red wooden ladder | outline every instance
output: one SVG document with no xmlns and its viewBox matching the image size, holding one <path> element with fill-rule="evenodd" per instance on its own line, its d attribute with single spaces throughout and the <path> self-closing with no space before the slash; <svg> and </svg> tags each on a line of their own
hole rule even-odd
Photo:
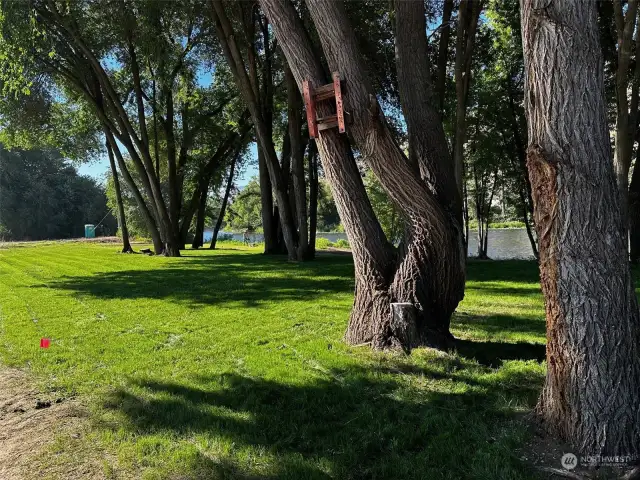
<svg viewBox="0 0 640 480">
<path fill-rule="evenodd" d="M 303 90 L 310 138 L 317 138 L 320 131 L 336 127 L 338 127 L 340 133 L 345 133 L 345 126 L 340 76 L 338 72 L 333 72 L 333 83 L 314 88 L 307 79 L 303 81 Z M 316 103 L 332 99 L 335 98 L 336 108 L 336 114 L 318 118 L 316 112 Z"/>
</svg>

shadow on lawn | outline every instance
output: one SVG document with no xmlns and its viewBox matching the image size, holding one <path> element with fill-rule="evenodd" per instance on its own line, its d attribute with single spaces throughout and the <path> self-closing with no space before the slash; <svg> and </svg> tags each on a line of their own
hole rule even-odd
<svg viewBox="0 0 640 480">
<path fill-rule="evenodd" d="M 200 454 L 189 467 L 194 472 L 181 472 L 187 478 L 217 478 L 307 479 L 316 478 L 366 479 L 373 478 L 499 478 L 508 479 L 519 478 L 524 468 L 512 451 L 521 441 L 522 426 L 505 427 L 516 418 L 508 405 L 534 406 L 542 379 L 538 372 L 526 371 L 506 371 L 499 380 L 492 381 L 458 364 L 450 369 L 454 373 L 430 372 L 428 368 L 357 368 L 330 372 L 333 378 L 303 385 L 293 385 L 232 374 L 194 379 L 190 385 L 154 380 L 140 381 L 116 392 L 106 401 L 105 408 L 120 413 L 111 429 L 125 428 L 138 435 L 163 433 L 186 439 L 203 434 L 207 444 L 216 444 L 216 437 L 233 444 L 232 451 L 244 458 L 261 452 L 267 456 L 252 458 L 249 462 L 258 471 L 246 472 L 232 457 L 224 458 L 224 465 Z M 409 386 L 426 381 L 442 381 L 439 387 L 415 390 Z M 266 463 L 271 466 L 266 472 L 258 467 Z"/>
<path fill-rule="evenodd" d="M 79 277 L 66 277 L 47 286 L 54 288 L 68 290 L 101 298 L 135 299 L 140 298 L 165 299 L 199 305 L 213 305 L 239 301 L 250 308 L 261 303 L 294 299 L 304 300 L 315 299 L 327 293 L 353 292 L 353 265 L 351 259 L 335 256 L 324 256 L 313 262 L 302 264 L 288 263 L 285 258 L 259 255 L 224 255 L 196 256 L 174 261 L 161 268 L 142 270 L 128 270 L 105 272 Z"/>
<path fill-rule="evenodd" d="M 512 315 L 495 314 L 489 315 L 472 315 L 462 312 L 455 312 L 452 318 L 452 328 L 459 328 L 474 331 L 479 331 L 486 334 L 497 334 L 502 332 L 513 333 L 518 333 L 540 337 L 541 339 L 545 339 L 546 325 L 544 316 Z"/>
<path fill-rule="evenodd" d="M 544 361 L 546 357 L 546 348 L 544 344 L 537 344 L 525 342 L 510 343 L 500 342 L 480 342 L 460 339 L 456 339 L 455 343 L 458 354 L 466 358 L 472 358 L 482 365 L 494 368 L 500 367 L 504 361 L 513 360 L 536 360 L 538 363 Z"/>
</svg>

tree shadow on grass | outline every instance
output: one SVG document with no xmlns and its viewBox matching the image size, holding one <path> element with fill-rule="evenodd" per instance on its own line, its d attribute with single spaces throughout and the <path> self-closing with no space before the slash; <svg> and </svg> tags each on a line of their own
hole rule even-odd
<svg viewBox="0 0 640 480">
<path fill-rule="evenodd" d="M 448 372 L 430 372 L 428 367 L 404 370 L 401 375 L 391 373 L 386 367 L 369 369 L 356 367 L 331 373 L 331 378 L 306 384 L 289 384 L 231 374 L 191 379 L 188 384 L 152 379 L 139 381 L 115 392 L 105 401 L 105 409 L 117 412 L 118 421 L 112 428 L 125 428 L 136 435 L 168 434 L 174 437 L 186 439 L 198 436 L 230 442 L 234 449 L 225 460 L 229 470 L 220 471 L 218 463 L 211 464 L 204 458 L 193 470 L 211 469 L 209 478 L 287 478 L 292 479 L 333 478 L 350 479 L 497 478 L 512 479 L 523 478 L 524 467 L 512 452 L 521 443 L 522 427 L 509 405 L 533 406 L 542 380 L 538 373 L 507 372 L 494 382 L 477 370 L 468 372 L 458 364 Z M 264 459 L 256 458 L 254 465 L 270 465 L 259 472 L 241 460 L 262 451 Z M 411 385 L 436 381 L 427 388 L 415 389 Z"/>
<path fill-rule="evenodd" d="M 330 293 L 347 293 L 353 291 L 353 265 L 350 259 L 338 257 L 324 257 L 312 263 L 300 264 L 288 263 L 280 257 L 270 257 L 258 255 L 234 255 L 196 256 L 171 262 L 162 268 L 143 270 L 129 270 L 102 272 L 87 276 L 66 277 L 51 283 L 46 286 L 101 298 L 114 299 L 161 299 L 187 303 L 193 306 L 218 305 L 239 302 L 250 308 L 261 303 L 296 299 L 301 301 L 314 300 Z"/>
<path fill-rule="evenodd" d="M 546 357 L 546 348 L 544 344 L 540 344 L 525 342 L 508 343 L 506 342 L 482 342 L 459 339 L 456 339 L 455 344 L 457 352 L 463 357 L 475 359 L 479 363 L 486 366 L 494 368 L 500 367 L 504 361 L 513 360 L 534 360 L 538 362 L 544 361 Z"/>
<path fill-rule="evenodd" d="M 539 285 L 539 267 L 537 261 L 529 260 L 502 260 L 489 262 L 469 260 L 467 264 L 467 276 L 469 280 L 481 282 L 496 282 L 500 281 L 505 282 L 530 283 L 535 285 Z"/>
<path fill-rule="evenodd" d="M 452 321 L 452 328 L 457 328 L 482 332 L 483 334 L 518 333 L 536 337 L 545 338 L 546 327 L 545 318 L 543 317 L 523 315 L 504 315 L 500 314 L 486 315 L 472 315 L 461 312 L 455 312 Z"/>
</svg>

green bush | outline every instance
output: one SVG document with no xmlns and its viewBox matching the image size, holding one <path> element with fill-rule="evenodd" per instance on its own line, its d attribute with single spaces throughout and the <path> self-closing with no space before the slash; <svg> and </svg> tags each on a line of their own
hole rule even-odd
<svg viewBox="0 0 640 480">
<path fill-rule="evenodd" d="M 335 243 L 335 247 L 340 248 L 348 248 L 350 247 L 349 242 L 345 239 L 340 239 Z"/>
<path fill-rule="evenodd" d="M 326 249 L 334 246 L 334 244 L 327 239 L 322 237 L 318 237 L 316 240 L 316 249 Z"/>
<path fill-rule="evenodd" d="M 499 229 L 520 228 L 525 228 L 525 224 L 520 221 L 502 221 L 500 222 L 490 222 L 489 227 L 491 229 Z M 470 230 L 477 230 L 478 224 L 477 219 L 473 219 L 469 221 L 469 226 Z"/>
</svg>

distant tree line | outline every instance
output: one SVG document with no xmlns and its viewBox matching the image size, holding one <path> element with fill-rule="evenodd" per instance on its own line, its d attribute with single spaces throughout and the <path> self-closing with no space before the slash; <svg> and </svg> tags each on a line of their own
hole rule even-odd
<svg viewBox="0 0 640 480">
<path fill-rule="evenodd" d="M 104 189 L 92 179 L 82 176 L 57 153 L 40 151 L 7 151 L 0 145 L 0 238 L 4 240 L 36 240 L 74 238 L 84 236 L 84 224 L 97 224 L 106 215 L 99 231 L 108 234 L 115 234 L 117 227 L 114 217 L 110 214 Z"/>
</svg>

